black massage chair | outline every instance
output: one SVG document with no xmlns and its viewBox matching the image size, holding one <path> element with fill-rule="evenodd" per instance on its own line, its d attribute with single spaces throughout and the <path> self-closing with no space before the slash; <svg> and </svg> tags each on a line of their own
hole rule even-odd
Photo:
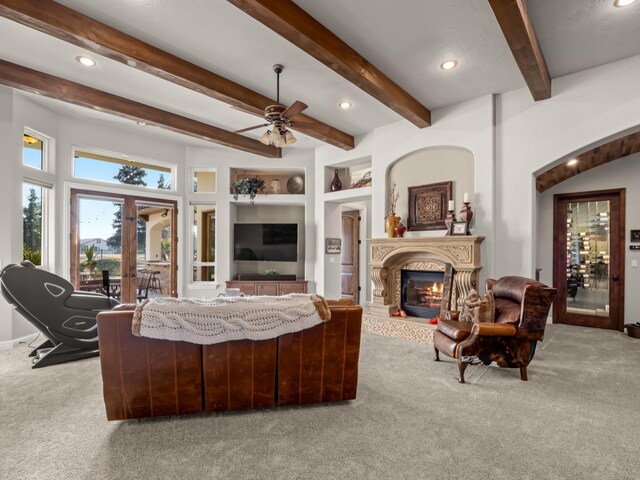
<svg viewBox="0 0 640 480">
<path fill-rule="evenodd" d="M 58 275 L 36 268 L 30 261 L 23 261 L 20 265 L 14 264 L 8 265 L 0 271 L 1 292 L 5 299 L 15 307 L 17 311 L 36 327 L 48 340 L 30 353 L 34 358 L 33 369 L 99 355 L 96 316 L 101 311 L 109 310 L 118 305 L 117 301 L 99 293 L 83 292 L 75 291 L 72 284 Z"/>
</svg>

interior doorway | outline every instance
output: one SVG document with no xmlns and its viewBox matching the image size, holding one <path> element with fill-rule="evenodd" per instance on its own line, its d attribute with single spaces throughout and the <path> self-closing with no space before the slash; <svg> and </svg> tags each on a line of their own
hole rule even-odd
<svg viewBox="0 0 640 480">
<path fill-rule="evenodd" d="M 342 211 L 341 218 L 341 280 L 341 298 L 351 300 L 357 305 L 360 300 L 360 277 L 359 273 L 360 265 L 360 223 L 361 219 L 359 210 L 350 210 L 346 211 Z"/>
<path fill-rule="evenodd" d="M 554 285 L 558 290 L 553 310 L 553 322 L 588 327 L 623 330 L 624 316 L 624 273 L 625 189 L 612 190 L 554 195 L 554 236 L 553 271 Z"/>
<path fill-rule="evenodd" d="M 71 189 L 71 207 L 70 278 L 75 288 L 79 290 L 101 292 L 118 299 L 122 303 L 131 303 L 155 296 L 177 296 L 177 203 L 169 200 Z M 109 287 L 105 286 L 102 271 L 109 271 Z"/>
</svg>

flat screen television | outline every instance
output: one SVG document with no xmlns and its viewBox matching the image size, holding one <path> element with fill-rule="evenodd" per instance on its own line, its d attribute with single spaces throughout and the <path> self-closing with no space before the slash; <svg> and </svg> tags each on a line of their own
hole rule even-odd
<svg viewBox="0 0 640 480">
<path fill-rule="evenodd" d="M 296 262 L 298 258 L 298 225 L 294 223 L 235 223 L 234 228 L 234 260 L 245 261 L 263 261 Z"/>
</svg>

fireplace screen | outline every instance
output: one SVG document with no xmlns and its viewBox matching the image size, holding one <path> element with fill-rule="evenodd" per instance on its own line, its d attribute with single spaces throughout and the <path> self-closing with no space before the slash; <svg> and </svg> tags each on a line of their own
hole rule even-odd
<svg viewBox="0 0 640 480">
<path fill-rule="evenodd" d="M 421 271 L 401 270 L 401 307 L 408 315 L 425 318 L 433 318 L 439 314 L 442 306 L 444 291 L 444 272 Z"/>
</svg>

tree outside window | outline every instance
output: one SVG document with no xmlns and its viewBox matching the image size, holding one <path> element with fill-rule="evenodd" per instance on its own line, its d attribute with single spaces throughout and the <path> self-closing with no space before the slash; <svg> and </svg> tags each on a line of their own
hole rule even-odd
<svg viewBox="0 0 640 480">
<path fill-rule="evenodd" d="M 42 266 L 42 187 L 32 185 L 25 183 L 23 186 L 23 259 L 28 260 L 38 266 Z"/>
</svg>

